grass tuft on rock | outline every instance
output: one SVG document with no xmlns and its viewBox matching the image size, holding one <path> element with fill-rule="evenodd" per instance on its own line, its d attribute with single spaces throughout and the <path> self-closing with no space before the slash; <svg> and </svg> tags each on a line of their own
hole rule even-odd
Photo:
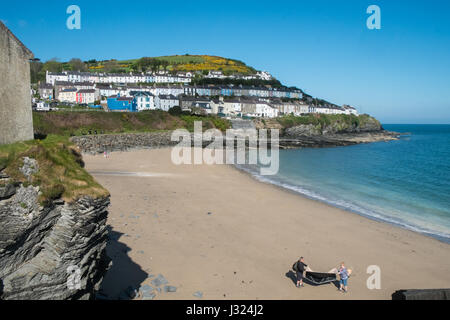
<svg viewBox="0 0 450 320">
<path fill-rule="evenodd" d="M 45 140 L 37 140 L 22 142 L 0 146 L 0 164 L 5 167 L 3 170 L 11 179 L 10 183 L 21 183 L 25 185 L 39 186 L 41 192 L 39 200 L 42 205 L 48 204 L 53 200 L 62 198 L 65 202 L 72 202 L 83 196 L 89 196 L 95 198 L 109 195 L 108 191 L 95 181 L 93 177 L 83 168 L 84 164 L 80 153 L 76 147 L 65 137 L 53 135 L 49 135 Z M 34 159 L 38 162 L 39 170 L 28 179 L 20 170 L 23 165 L 23 159 L 26 157 Z"/>
</svg>

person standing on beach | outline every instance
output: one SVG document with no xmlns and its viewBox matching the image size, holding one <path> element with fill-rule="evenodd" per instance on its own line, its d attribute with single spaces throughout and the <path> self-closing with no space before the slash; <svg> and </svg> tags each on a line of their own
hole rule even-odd
<svg viewBox="0 0 450 320">
<path fill-rule="evenodd" d="M 342 262 L 338 270 L 338 273 L 340 277 L 340 286 L 339 291 L 346 293 L 348 290 L 348 284 L 349 272 L 345 266 L 344 262 Z"/>
<path fill-rule="evenodd" d="M 305 269 L 308 266 L 304 263 L 304 259 L 302 256 L 293 266 L 294 271 L 296 271 L 297 278 L 297 282 L 296 286 L 297 288 L 304 287 L 303 282 L 303 276 Z"/>
</svg>

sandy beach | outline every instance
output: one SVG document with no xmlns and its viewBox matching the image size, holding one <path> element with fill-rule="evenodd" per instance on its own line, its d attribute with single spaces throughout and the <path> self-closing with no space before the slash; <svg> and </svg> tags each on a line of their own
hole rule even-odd
<svg viewBox="0 0 450 320">
<path fill-rule="evenodd" d="M 149 284 L 153 277 L 162 274 L 177 291 L 156 293 L 156 299 L 199 299 L 192 295 L 199 290 L 206 299 L 390 299 L 393 292 L 400 289 L 450 288 L 450 246 L 432 238 L 344 211 L 258 181 L 230 166 L 221 165 L 175 166 L 170 159 L 171 149 L 113 152 L 107 160 L 102 156 L 84 155 L 87 170 L 111 193 L 109 223 L 112 228 L 112 238 L 107 249 L 114 263 L 104 281 L 102 290 L 111 298 L 118 297 L 121 291 L 131 285 L 137 287 L 143 284 Z M 341 294 L 334 285 L 295 287 L 290 269 L 299 256 L 304 256 L 307 264 L 315 271 L 326 272 L 344 261 L 354 272 L 349 282 L 349 294 Z M 368 290 L 366 283 L 369 275 L 365 272 L 370 264 L 381 267 L 381 290 Z"/>
</svg>

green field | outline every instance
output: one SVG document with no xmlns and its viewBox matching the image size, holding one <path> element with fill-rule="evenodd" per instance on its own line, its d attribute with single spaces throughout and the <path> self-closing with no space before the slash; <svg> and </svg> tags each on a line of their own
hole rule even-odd
<svg viewBox="0 0 450 320">
<path fill-rule="evenodd" d="M 201 56 L 191 55 L 176 55 L 174 56 L 167 56 L 155 57 L 155 59 L 167 61 L 173 65 L 175 64 L 196 63 L 201 63 L 205 62 L 205 58 Z"/>
<path fill-rule="evenodd" d="M 0 146 L 0 167 L 10 178 L 6 183 L 15 185 L 21 183 L 26 187 L 30 185 L 40 188 L 39 202 L 43 205 L 50 204 L 52 200 L 61 198 L 68 202 L 78 199 L 82 196 L 99 197 L 107 196 L 109 193 L 89 175 L 83 167 L 84 165 L 82 158 L 76 147 L 68 140 L 68 137 L 49 135 L 45 140 L 35 140 Z M 23 157 L 28 157 L 36 160 L 39 168 L 38 172 L 31 175 L 30 181 L 20 170 L 23 165 Z"/>
</svg>

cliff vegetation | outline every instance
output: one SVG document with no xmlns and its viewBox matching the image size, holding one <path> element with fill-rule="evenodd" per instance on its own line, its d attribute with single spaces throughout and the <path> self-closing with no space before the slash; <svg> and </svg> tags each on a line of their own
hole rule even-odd
<svg viewBox="0 0 450 320">
<path fill-rule="evenodd" d="M 35 134 L 43 136 L 51 134 L 67 136 L 75 136 L 99 134 L 138 133 L 173 130 L 183 128 L 193 132 L 195 121 L 202 121 L 204 130 L 215 128 L 223 131 L 231 127 L 231 123 L 228 120 L 214 116 L 198 116 L 183 114 L 172 114 L 158 110 L 135 113 L 116 113 L 92 112 L 88 111 L 84 112 L 73 112 L 65 111 L 45 113 L 33 113 L 33 119 Z"/>
<path fill-rule="evenodd" d="M 0 146 L 0 171 L 8 176 L 7 180 L 0 183 L 0 187 L 7 187 L 7 185 L 18 185 L 39 187 L 40 190 L 39 201 L 43 206 L 54 200 L 62 198 L 65 202 L 72 202 L 85 195 L 95 198 L 109 196 L 108 192 L 90 176 L 84 168 L 84 164 L 81 156 L 76 146 L 71 143 L 66 137 L 51 135 L 44 140 L 36 140 Z"/>
<path fill-rule="evenodd" d="M 381 123 L 376 119 L 366 114 L 360 115 L 359 116 L 353 115 L 335 114 L 337 115 L 325 114 L 309 114 L 304 116 L 296 116 L 290 115 L 277 118 L 276 121 L 280 124 L 282 129 L 289 129 L 295 127 L 311 128 L 311 134 L 344 133 L 379 131 L 382 130 Z"/>
</svg>

